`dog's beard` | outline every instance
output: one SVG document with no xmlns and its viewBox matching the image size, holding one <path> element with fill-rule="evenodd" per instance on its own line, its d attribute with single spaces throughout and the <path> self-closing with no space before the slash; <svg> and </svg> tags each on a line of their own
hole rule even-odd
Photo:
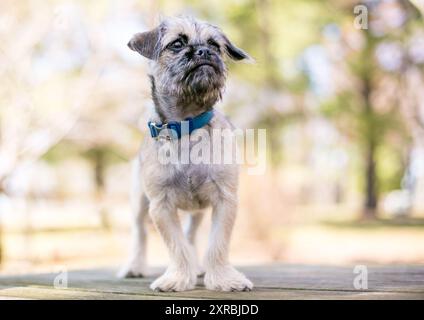
<svg viewBox="0 0 424 320">
<path fill-rule="evenodd" d="M 178 101 L 189 104 L 192 103 L 207 105 L 213 104 L 220 99 L 225 82 L 226 76 L 226 70 L 225 66 L 221 60 L 210 61 L 210 60 L 187 61 L 181 59 L 169 65 L 160 72 L 159 80 L 162 88 L 162 92 L 173 97 L 177 97 Z"/>
<path fill-rule="evenodd" d="M 220 92 L 223 86 L 225 79 L 223 75 L 221 70 L 214 66 L 209 64 L 200 64 L 188 69 L 185 74 L 180 85 L 182 86 L 182 90 L 189 94 L 200 95 L 204 95 L 210 92 Z"/>
</svg>

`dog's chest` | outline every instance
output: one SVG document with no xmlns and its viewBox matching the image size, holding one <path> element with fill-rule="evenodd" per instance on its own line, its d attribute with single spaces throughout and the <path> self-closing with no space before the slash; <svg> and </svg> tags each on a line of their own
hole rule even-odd
<svg viewBox="0 0 424 320">
<path fill-rule="evenodd" d="M 172 185 L 178 188 L 181 188 L 190 191 L 194 191 L 198 189 L 205 183 L 207 182 L 210 173 L 207 166 L 199 165 L 176 165 L 172 167 L 171 172 Z"/>
<path fill-rule="evenodd" d="M 205 165 L 181 165 L 175 166 L 171 169 L 172 173 L 168 180 L 168 186 L 171 185 L 175 195 L 177 203 L 179 208 L 184 209 L 204 208 L 209 204 L 211 193 L 213 193 L 213 185 L 211 177 L 213 172 L 209 166 Z"/>
</svg>

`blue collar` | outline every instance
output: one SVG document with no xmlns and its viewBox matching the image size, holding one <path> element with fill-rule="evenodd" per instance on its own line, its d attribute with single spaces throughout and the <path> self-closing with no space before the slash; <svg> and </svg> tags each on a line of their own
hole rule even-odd
<svg viewBox="0 0 424 320">
<path fill-rule="evenodd" d="M 211 110 L 203 113 L 195 117 L 191 118 L 187 118 L 182 121 L 171 121 L 163 123 L 159 123 L 150 121 L 148 122 L 148 126 L 152 137 L 158 139 L 163 137 L 167 140 L 180 139 L 182 135 L 191 134 L 194 130 L 199 129 L 208 124 L 213 117 L 215 111 Z M 166 132 L 165 134 L 161 134 L 161 132 Z"/>
</svg>

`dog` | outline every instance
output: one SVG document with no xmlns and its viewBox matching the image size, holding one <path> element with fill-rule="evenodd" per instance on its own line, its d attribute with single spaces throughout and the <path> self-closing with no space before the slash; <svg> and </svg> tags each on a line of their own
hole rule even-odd
<svg viewBox="0 0 424 320">
<path fill-rule="evenodd" d="M 133 209 L 135 216 L 133 235 L 133 245 L 129 261 L 119 273 L 121 277 L 143 277 L 146 273 L 146 217 L 150 217 L 169 250 L 170 264 L 164 273 L 151 284 L 150 289 L 157 291 L 185 291 L 195 288 L 198 275 L 204 271 L 204 284 L 207 289 L 221 291 L 250 291 L 254 284 L 229 264 L 229 244 L 237 209 L 238 166 L 234 163 L 225 164 L 219 163 L 163 163 L 159 158 L 159 150 L 163 148 L 180 153 L 184 151 L 183 140 L 189 138 L 188 149 L 193 148 L 196 140 L 203 134 L 211 136 L 213 130 L 232 130 L 233 126 L 223 114 L 212 107 L 222 98 L 227 72 L 225 61 L 229 58 L 236 61 L 252 61 L 251 57 L 244 51 L 234 45 L 218 27 L 191 17 L 178 16 L 165 19 L 153 30 L 134 35 L 128 44 L 129 48 L 149 59 L 151 88 L 154 109 L 148 125 L 151 135 L 144 140 L 138 156 L 134 163 Z M 202 270 L 197 259 L 195 244 L 196 233 L 205 211 L 212 206 L 212 223 L 209 242 Z M 183 231 L 177 211 L 189 212 L 189 222 L 187 230 Z M 188 133 L 184 134 L 181 127 L 184 122 L 188 122 Z M 212 140 L 206 138 L 197 144 L 203 144 Z M 161 136 L 166 131 L 168 135 Z"/>
</svg>

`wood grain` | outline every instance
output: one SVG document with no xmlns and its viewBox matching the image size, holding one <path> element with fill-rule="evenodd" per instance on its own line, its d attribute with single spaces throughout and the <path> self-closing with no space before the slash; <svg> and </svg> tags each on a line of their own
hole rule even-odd
<svg viewBox="0 0 424 320">
<path fill-rule="evenodd" d="M 149 284 L 164 270 L 160 268 L 152 268 L 150 276 L 140 279 L 116 279 L 114 269 L 76 270 L 68 272 L 68 289 L 55 289 L 53 283 L 57 274 L 32 274 L 9 276 L 0 276 L 0 299 L 8 299 L 12 298 L 21 299 L 424 299 L 424 266 L 368 266 L 368 290 L 356 290 L 353 285 L 353 281 L 356 276 L 353 272 L 353 267 L 342 267 L 307 265 L 292 265 L 274 264 L 262 266 L 240 267 L 239 269 L 246 273 L 256 286 L 252 292 L 228 293 L 216 292 L 205 290 L 200 277 L 195 290 L 175 293 L 161 293 L 150 291 Z"/>
</svg>

